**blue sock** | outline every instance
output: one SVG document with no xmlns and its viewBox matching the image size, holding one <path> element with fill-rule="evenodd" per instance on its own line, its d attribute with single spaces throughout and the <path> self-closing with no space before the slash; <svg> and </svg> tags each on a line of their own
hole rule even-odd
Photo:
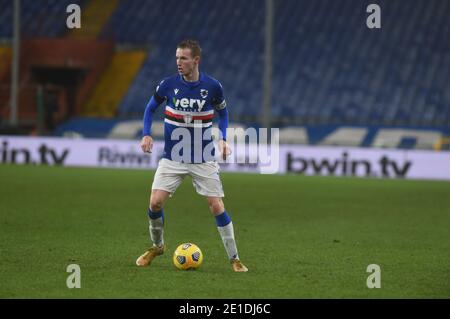
<svg viewBox="0 0 450 319">
<path fill-rule="evenodd" d="M 216 221 L 216 225 L 219 227 L 223 227 L 227 225 L 231 222 L 231 219 L 229 215 L 228 215 L 226 211 L 225 211 L 219 215 L 215 216 Z"/>
<path fill-rule="evenodd" d="M 162 209 L 159 211 L 153 212 L 149 207 L 148 209 L 148 215 L 150 219 L 155 219 L 162 218 L 163 224 L 164 222 L 164 209 Z"/>
<path fill-rule="evenodd" d="M 218 230 L 224 245 L 225 249 L 230 260 L 239 259 L 235 240 L 234 235 L 234 231 L 233 224 L 229 215 L 224 211 L 223 213 L 215 217 Z"/>
<path fill-rule="evenodd" d="M 148 211 L 149 221 L 149 226 L 150 238 L 153 244 L 154 245 L 159 247 L 163 245 L 164 243 L 163 237 L 164 229 L 164 213 L 162 208 L 160 211 L 153 212 L 149 207 Z"/>
</svg>

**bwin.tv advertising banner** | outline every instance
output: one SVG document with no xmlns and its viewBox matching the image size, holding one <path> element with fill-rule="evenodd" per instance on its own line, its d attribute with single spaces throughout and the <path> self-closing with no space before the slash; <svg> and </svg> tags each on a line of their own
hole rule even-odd
<svg viewBox="0 0 450 319">
<path fill-rule="evenodd" d="M 232 153 L 224 163 L 219 159 L 221 171 L 238 172 L 290 174 L 332 176 L 346 176 L 415 179 L 431 179 L 450 180 L 450 152 L 438 152 L 434 151 L 344 147 L 328 147 L 289 145 L 264 146 L 253 144 L 236 144 L 231 147 Z M 27 137 L 0 136 L 0 163 L 42 165 L 74 166 L 145 169 L 156 169 L 159 160 L 163 153 L 164 145 L 162 141 L 155 141 L 152 153 L 148 154 L 142 152 L 139 141 L 129 140 L 83 139 Z"/>
</svg>

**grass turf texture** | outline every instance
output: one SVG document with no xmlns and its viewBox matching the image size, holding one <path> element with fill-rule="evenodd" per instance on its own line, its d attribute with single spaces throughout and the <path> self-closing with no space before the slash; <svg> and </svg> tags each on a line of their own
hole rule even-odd
<svg viewBox="0 0 450 319">
<path fill-rule="evenodd" d="M 245 274 L 232 272 L 215 225 L 205 200 L 195 192 L 188 177 L 165 207 L 167 253 L 154 261 L 150 268 L 137 268 L 134 261 L 149 245 L 146 208 L 154 171 L 0 165 L 0 198 L 1 220 L 0 245 L 0 297 L 7 298 L 450 298 L 450 182 L 441 182 L 318 177 L 222 174 L 226 207 L 234 222 L 240 256 L 251 271 Z M 198 271 L 177 271 L 172 263 L 172 252 L 182 242 L 194 242 L 203 250 L 204 262 Z M 77 263 L 81 268 L 81 289 L 68 289 L 66 266 Z M 367 289 L 368 264 L 378 264 L 381 268 L 381 289 Z"/>
</svg>

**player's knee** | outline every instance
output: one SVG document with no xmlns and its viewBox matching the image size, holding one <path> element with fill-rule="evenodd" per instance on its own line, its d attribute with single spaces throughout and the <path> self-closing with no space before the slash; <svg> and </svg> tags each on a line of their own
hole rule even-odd
<svg viewBox="0 0 450 319">
<path fill-rule="evenodd" d="M 150 203 L 150 210 L 154 212 L 160 211 L 163 207 L 163 201 L 157 198 L 151 198 Z"/>
<path fill-rule="evenodd" d="M 223 201 L 219 198 L 215 199 L 208 199 L 209 208 L 213 214 L 219 214 L 223 212 L 225 210 Z"/>
</svg>

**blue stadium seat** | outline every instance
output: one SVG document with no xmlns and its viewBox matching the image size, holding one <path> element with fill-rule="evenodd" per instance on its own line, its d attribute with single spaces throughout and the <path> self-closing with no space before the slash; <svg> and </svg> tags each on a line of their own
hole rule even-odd
<svg viewBox="0 0 450 319">
<path fill-rule="evenodd" d="M 370 30 L 365 25 L 367 1 L 353 0 L 283 0 L 274 2 L 273 93 L 272 114 L 275 120 L 286 117 L 292 124 L 334 123 L 339 124 L 387 125 L 401 123 L 408 125 L 450 125 L 450 91 L 447 86 L 450 81 L 450 21 L 448 17 L 450 2 L 441 0 L 375 1 L 382 7 L 382 29 Z M 147 45 L 148 56 L 119 107 L 118 114 L 123 117 L 141 117 L 146 104 L 160 79 L 176 72 L 174 54 L 176 45 L 182 38 L 191 37 L 199 39 L 204 51 L 201 68 L 222 82 L 230 107 L 231 119 L 249 118 L 258 119 L 261 114 L 263 95 L 263 66 L 265 6 L 261 0 L 204 1 L 200 0 L 181 1 L 177 0 L 122 0 L 110 18 L 100 38 L 112 37 L 120 44 Z M 67 4 L 81 2 L 72 0 L 48 0 L 48 5 L 44 7 L 34 0 L 23 0 L 22 24 L 24 36 L 59 36 L 65 27 L 56 16 Z M 0 0 L 0 38 L 11 37 L 12 0 Z"/>
<path fill-rule="evenodd" d="M 21 36 L 25 38 L 38 37 L 58 37 L 63 35 L 66 31 L 66 9 L 69 4 L 80 4 L 82 0 L 48 0 L 44 1 L 26 0 L 21 0 Z M 14 1 L 8 0 L 0 0 L 0 39 L 4 38 L 8 39 L 12 38 L 13 10 Z"/>
</svg>

